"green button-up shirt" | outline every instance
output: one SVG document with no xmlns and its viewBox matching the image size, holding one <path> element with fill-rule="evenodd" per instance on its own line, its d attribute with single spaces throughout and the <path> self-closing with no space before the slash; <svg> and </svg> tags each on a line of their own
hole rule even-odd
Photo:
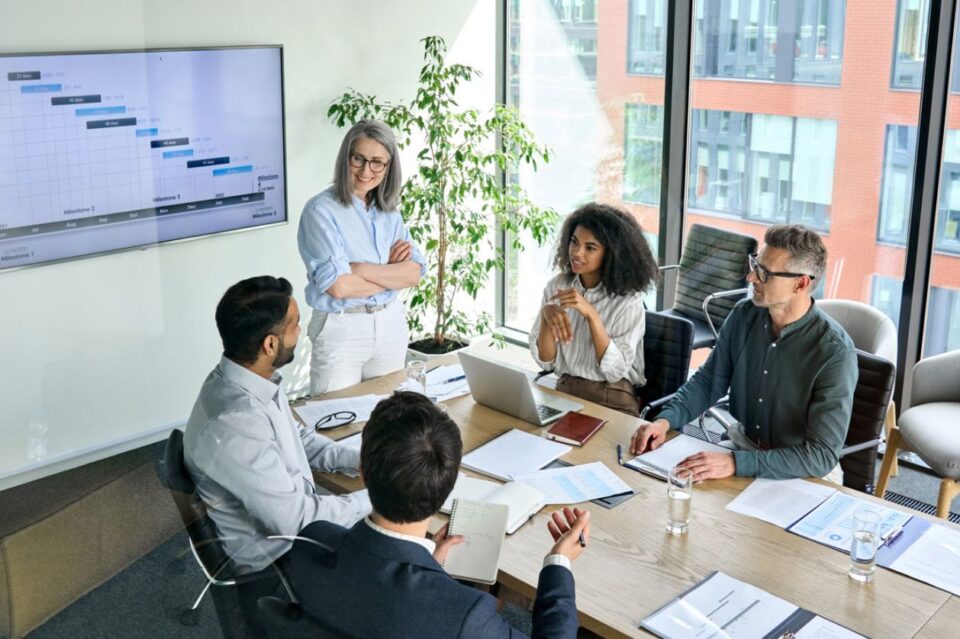
<svg viewBox="0 0 960 639">
<path fill-rule="evenodd" d="M 735 451 L 736 475 L 772 478 L 823 477 L 837 465 L 849 425 L 858 370 L 856 353 L 851 339 L 837 323 L 814 305 L 802 318 L 784 327 L 779 337 L 774 336 L 769 311 L 744 300 L 736 305 L 722 326 L 716 344 L 706 362 L 659 415 L 677 429 L 694 419 L 729 392 L 731 415 L 743 425 L 745 434 L 762 449 L 755 451 Z"/>
</svg>

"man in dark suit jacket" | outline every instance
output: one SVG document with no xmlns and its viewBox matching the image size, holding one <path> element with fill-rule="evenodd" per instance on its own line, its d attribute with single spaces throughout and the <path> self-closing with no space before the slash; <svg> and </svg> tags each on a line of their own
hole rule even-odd
<svg viewBox="0 0 960 639">
<path fill-rule="evenodd" d="M 459 536 L 448 536 L 446 526 L 430 541 L 425 538 L 429 523 L 455 485 L 463 445 L 456 424 L 424 396 L 403 391 L 379 403 L 363 431 L 361 470 L 374 509 L 371 516 L 348 529 L 322 520 L 306 527 L 291 551 L 288 575 L 306 613 L 339 637 L 384 638 L 388 637 L 497 638 L 524 637 L 496 612 L 496 599 L 487 593 L 459 583 L 446 574 L 441 564 L 450 547 L 465 540 Z M 541 569 L 533 615 L 533 636 L 555 639 L 576 637 L 578 626 L 574 581 L 569 564 L 584 550 L 578 538 L 589 539 L 589 512 L 567 508 L 553 514 L 547 526 L 555 542 Z"/>
</svg>

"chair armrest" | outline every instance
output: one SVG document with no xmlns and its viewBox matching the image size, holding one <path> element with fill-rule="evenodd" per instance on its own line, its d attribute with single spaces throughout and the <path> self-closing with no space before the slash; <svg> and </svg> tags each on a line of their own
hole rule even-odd
<svg viewBox="0 0 960 639">
<path fill-rule="evenodd" d="M 874 439 L 842 448 L 838 457 L 842 458 L 850 454 L 851 454 L 879 446 L 880 440 L 878 439 Z"/>
<path fill-rule="evenodd" d="M 739 288 L 730 290 L 716 292 L 706 296 L 702 304 L 702 310 L 711 331 L 716 338 L 718 336 L 718 332 L 709 313 L 709 304 L 715 299 L 743 295 L 749 291 L 749 288 Z"/>
<path fill-rule="evenodd" d="M 662 272 L 665 271 L 669 270 L 678 269 L 680 268 L 680 264 L 673 264 L 669 265 L 663 265 L 658 267 L 658 270 Z"/>
<path fill-rule="evenodd" d="M 642 419 L 646 419 L 646 415 L 653 409 L 658 409 L 665 405 L 675 397 L 676 393 L 672 393 L 649 402 L 641 411 L 639 417 Z"/>
</svg>

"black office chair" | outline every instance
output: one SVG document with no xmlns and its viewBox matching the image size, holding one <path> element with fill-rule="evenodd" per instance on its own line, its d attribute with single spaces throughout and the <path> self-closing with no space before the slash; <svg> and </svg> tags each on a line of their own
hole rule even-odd
<svg viewBox="0 0 960 639">
<path fill-rule="evenodd" d="M 895 382 L 895 365 L 885 358 L 857 350 L 859 376 L 855 390 L 853 408 L 845 445 L 840 454 L 840 463 L 844 473 L 844 485 L 873 495 L 878 448 Z"/>
<path fill-rule="evenodd" d="M 259 616 L 269 639 L 349 639 L 346 635 L 334 632 L 324 627 L 311 617 L 305 614 L 299 605 L 286 602 L 276 597 L 266 596 L 260 598 L 257 603 Z"/>
<path fill-rule="evenodd" d="M 844 473 L 843 486 L 873 494 L 878 447 L 895 381 L 895 365 L 886 359 L 857 349 L 858 371 L 858 381 L 854 390 L 854 400 L 846 438 L 840 453 L 840 464 Z M 726 428 L 730 425 L 726 415 L 722 410 L 727 402 L 726 398 L 699 417 L 699 424 L 704 436 L 708 439 L 704 416 L 709 415 Z"/>
<path fill-rule="evenodd" d="M 689 319 L 661 312 L 646 310 L 645 315 L 646 328 L 643 341 L 645 385 L 635 389 L 642 406 L 640 417 L 644 419 L 653 419 L 662 407 L 672 399 L 678 389 L 684 384 L 688 377 L 695 330 L 693 322 Z"/>
<path fill-rule="evenodd" d="M 162 472 L 162 479 L 170 491 L 188 535 L 191 551 L 206 579 L 206 583 L 190 609 L 185 612 L 181 619 L 185 625 L 195 625 L 198 607 L 209 589 L 212 595 L 221 629 L 226 639 L 246 636 L 252 624 L 248 614 L 253 611 L 243 611 L 236 590 L 233 586 L 271 577 L 275 574 L 286 589 L 291 600 L 296 600 L 283 574 L 274 566 L 269 570 L 252 573 L 237 574 L 236 567 L 224 550 L 214 522 L 209 516 L 205 505 L 198 495 L 196 487 L 184 463 L 183 432 L 174 428 L 169 437 L 165 449 Z"/>
<path fill-rule="evenodd" d="M 679 265 L 662 265 L 661 270 L 679 269 L 676 297 L 672 308 L 664 311 L 668 315 L 686 318 L 693 322 L 695 329 L 693 349 L 712 347 L 715 343 L 718 330 L 733 307 L 747 292 L 748 255 L 757 251 L 758 243 L 754 237 L 722 229 L 695 224 L 689 229 Z"/>
</svg>

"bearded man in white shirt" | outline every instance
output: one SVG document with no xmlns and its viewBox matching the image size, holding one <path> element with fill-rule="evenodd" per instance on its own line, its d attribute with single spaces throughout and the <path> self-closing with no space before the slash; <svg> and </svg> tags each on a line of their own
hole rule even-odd
<svg viewBox="0 0 960 639">
<path fill-rule="evenodd" d="M 282 569 L 282 560 L 292 541 L 267 538 L 276 535 L 293 536 L 311 522 L 323 520 L 349 526 L 369 515 L 371 508 L 366 491 L 340 496 L 317 494 L 312 471 L 358 470 L 359 453 L 340 446 L 294 419 L 282 389 L 278 369 L 291 362 L 300 331 L 300 314 L 288 280 L 261 275 L 230 286 L 216 308 L 216 323 L 225 349 L 220 361 L 204 382 L 184 432 L 184 461 L 216 526 L 224 548 L 241 573 L 265 570 L 273 563 Z M 245 610 L 256 606 L 255 596 L 262 594 L 261 583 L 244 606 Z"/>
</svg>

